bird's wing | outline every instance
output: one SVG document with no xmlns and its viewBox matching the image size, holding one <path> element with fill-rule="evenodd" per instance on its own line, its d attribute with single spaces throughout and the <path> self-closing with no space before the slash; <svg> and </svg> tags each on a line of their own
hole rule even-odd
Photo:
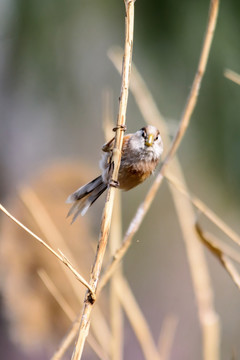
<svg viewBox="0 0 240 360">
<path fill-rule="evenodd" d="M 109 142 L 105 143 L 102 147 L 102 151 L 106 152 L 110 152 L 112 151 L 114 147 L 114 143 L 115 137 L 113 137 Z M 128 134 L 124 136 L 123 141 L 123 146 L 122 150 L 124 151 L 124 150 L 127 145 L 128 141 L 132 134 Z"/>
<path fill-rule="evenodd" d="M 113 150 L 114 145 L 114 141 L 115 137 L 113 137 L 113 138 L 102 146 L 102 151 L 107 152 L 109 152 Z"/>
</svg>

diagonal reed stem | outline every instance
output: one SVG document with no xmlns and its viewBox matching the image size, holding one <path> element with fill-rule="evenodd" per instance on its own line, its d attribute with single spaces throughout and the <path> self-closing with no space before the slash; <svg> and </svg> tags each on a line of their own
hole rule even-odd
<svg viewBox="0 0 240 360">
<path fill-rule="evenodd" d="M 94 294 L 93 289 L 88 283 L 77 271 L 72 265 L 69 261 L 64 255 L 63 253 L 58 253 L 53 249 L 44 241 L 38 236 L 29 229 L 18 220 L 11 214 L 9 213 L 5 207 L 4 208 L 2 204 L 0 204 L 0 210 L 3 212 L 13 221 L 24 230 L 28 233 L 40 243 L 49 251 L 63 263 L 75 276 L 82 284 L 86 286 L 91 293 Z"/>
</svg>

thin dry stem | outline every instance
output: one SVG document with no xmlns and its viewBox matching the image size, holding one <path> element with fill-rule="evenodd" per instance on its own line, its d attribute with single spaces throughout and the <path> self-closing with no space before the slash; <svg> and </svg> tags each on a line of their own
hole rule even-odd
<svg viewBox="0 0 240 360">
<path fill-rule="evenodd" d="M 111 279 L 110 286 L 110 320 L 112 332 L 111 355 L 111 360 L 119 360 L 123 359 L 123 314 L 121 305 L 115 285 L 119 282 L 119 279 L 122 275 L 122 269 L 121 264 L 117 271 L 113 275 Z M 122 237 L 122 232 L 121 203 L 121 193 L 117 191 L 114 206 L 112 219 L 112 223 L 109 240 L 109 249 L 112 256 L 116 250 L 120 246 Z"/>
<path fill-rule="evenodd" d="M 205 72 L 211 46 L 215 28 L 218 13 L 219 1 L 217 0 L 211 0 L 210 3 L 209 19 L 201 53 L 197 71 L 192 85 L 191 89 L 181 120 L 179 128 L 168 153 L 162 165 L 161 170 L 159 175 L 163 175 L 164 172 L 168 163 L 176 152 L 181 142 L 184 135 L 189 124 L 190 119 L 195 107 L 201 84 L 203 76 Z"/>
<path fill-rule="evenodd" d="M 124 293 L 125 299 L 124 303 L 127 310 L 124 308 L 127 314 L 131 314 L 129 317 L 134 333 L 136 328 L 137 330 L 136 336 L 143 351 L 145 358 L 150 359 L 152 358 L 152 354 L 157 354 L 157 349 L 154 344 L 154 341 L 146 321 L 130 289 L 122 274 L 121 264 L 111 279 L 110 296 L 111 318 L 113 343 L 112 344 L 112 359 L 122 359 L 122 322 L 121 305 L 119 302 L 119 294 L 121 299 Z M 117 192 L 112 222 L 110 238 L 110 253 L 113 255 L 121 243 L 122 236 L 121 229 L 121 212 L 119 206 L 120 196 L 120 192 Z M 112 118 L 107 111 L 105 111 L 104 126 L 105 135 L 107 135 L 107 130 L 113 127 L 106 120 Z M 121 71 L 121 60 L 123 52 L 122 50 L 118 58 L 120 67 L 119 72 Z M 132 75 L 133 77 L 131 84 L 135 83 L 135 75 Z M 140 335 L 147 333 L 147 337 L 148 341 L 146 343 L 146 337 Z M 109 109 L 109 94 L 107 104 Z M 124 280 L 124 288 L 122 288 L 122 283 Z M 139 325 L 141 325 L 143 329 L 139 329 Z M 115 291 L 118 287 L 119 291 Z M 117 197 L 119 197 L 119 202 L 117 198 Z M 132 86 L 130 85 L 130 90 Z"/>
<path fill-rule="evenodd" d="M 132 73 L 131 78 L 130 89 L 133 94 L 138 107 L 141 112 L 143 117 L 147 123 L 161 129 L 161 136 L 162 136 L 162 133 L 167 133 L 167 128 L 164 121 L 162 116 L 159 111 L 155 103 L 151 94 L 136 67 L 133 62 L 132 67 Z M 121 61 L 123 52 L 122 48 L 118 46 L 114 46 L 108 50 L 108 56 L 118 71 L 121 74 Z M 166 146 L 165 138 L 163 138 L 164 145 Z M 164 130 L 161 128 L 166 128 Z"/>
<path fill-rule="evenodd" d="M 180 123 L 179 128 L 168 153 L 152 186 L 148 192 L 143 203 L 139 207 L 125 235 L 123 243 L 114 256 L 111 263 L 104 274 L 99 287 L 101 289 L 107 282 L 123 257 L 131 244 L 131 241 L 134 235 L 139 228 L 142 221 L 151 204 L 162 181 L 166 169 L 169 162 L 173 157 L 176 152 L 185 133 L 195 106 L 201 83 L 206 67 L 208 57 L 216 23 L 218 11 L 219 1 L 217 0 L 212 0 L 210 3 L 210 8 L 209 19 L 200 58 L 198 67 L 184 111 Z"/>
<path fill-rule="evenodd" d="M 70 321 L 71 322 L 75 322 L 76 316 L 75 312 L 74 312 L 56 286 L 48 275 L 45 270 L 39 268 L 38 273 L 38 274 L 46 287 L 50 293 L 54 298 L 59 305 Z M 100 359 L 107 359 L 107 357 L 100 346 L 90 334 L 87 340 L 90 346 Z M 65 341 L 65 345 L 60 348 L 57 353 L 55 353 L 52 359 L 61 359 L 61 358 L 64 354 L 65 350 L 67 350 L 66 343 Z M 73 341 L 74 337 L 74 332 L 73 334 L 71 330 L 71 341 L 69 344 Z M 78 327 L 79 326 L 76 327 L 75 336 L 77 331 Z"/>
<path fill-rule="evenodd" d="M 4 213 L 19 226 L 23 229 L 33 237 L 46 248 L 66 266 L 75 276 L 81 283 L 87 287 L 90 292 L 94 295 L 94 293 L 93 289 L 87 282 L 77 271 L 68 260 L 67 261 L 65 257 L 63 257 L 54 250 L 38 236 L 35 234 L 18 220 L 6 210 L 6 209 L 1 203 L 0 206 L 0 210 Z"/>
<path fill-rule="evenodd" d="M 211 283 L 203 251 L 196 238 L 192 225 L 195 219 L 193 210 L 189 201 L 180 196 L 171 185 L 170 190 L 173 196 L 186 247 L 192 277 L 195 291 L 198 302 L 199 315 L 203 333 L 203 346 L 205 359 L 215 359 L 219 358 L 219 346 L 220 340 L 219 319 L 214 309 L 213 298 L 213 294 L 211 288 Z M 168 133 L 167 128 L 154 102 L 152 97 L 140 75 L 133 65 L 132 74 L 133 78 L 130 87 L 140 110 L 147 122 L 160 128 L 164 143 L 168 147 L 169 140 L 167 135 Z M 211 7 L 209 24 L 206 37 L 210 40 L 205 39 L 205 50 L 203 49 L 202 56 L 199 65 L 199 71 L 196 75 L 189 101 L 186 107 L 189 108 L 189 112 L 185 111 L 186 115 L 185 127 L 188 123 L 187 118 L 189 119 L 195 105 L 200 82 L 206 64 L 207 56 L 209 49 L 217 15 L 218 3 L 215 2 Z M 106 272 L 100 285 L 103 287 L 121 259 L 131 242 L 131 231 L 136 232 L 143 218 L 145 209 L 143 205 L 139 208 L 124 240 L 125 245 L 116 253 L 111 266 L 109 268 L 109 272 Z M 171 170 L 181 181 L 186 188 L 183 174 L 176 158 L 171 161 Z M 119 50 L 114 49 L 109 52 L 109 56 L 115 65 L 119 70 Z M 149 196 L 150 201 L 154 198 Z M 201 272 L 196 270 L 202 268 Z M 129 233 L 130 237 L 126 237 Z"/>
<path fill-rule="evenodd" d="M 209 219 L 224 233 L 234 242 L 240 246 L 240 236 L 233 230 L 221 219 L 199 199 L 195 196 L 191 195 L 187 192 L 186 191 L 181 183 L 174 177 L 167 173 L 165 176 L 169 182 L 174 185 L 174 187 L 191 201 L 194 206 L 199 210 Z"/>
<path fill-rule="evenodd" d="M 11 214 L 10 214 L 2 204 L 0 204 L 0 210 L 19 226 L 33 237 L 45 247 L 63 263 L 75 276 L 81 283 L 87 287 L 92 294 L 94 294 L 89 284 L 85 280 L 75 269 L 68 260 L 65 255 L 56 252 L 46 243 L 18 220 Z M 61 358 L 64 353 L 73 340 L 76 335 L 77 330 L 79 326 L 79 323 L 74 325 L 73 330 L 64 343 L 56 353 L 52 359 L 56 360 Z M 48 277 L 47 282 L 45 277 L 41 276 L 46 285 L 51 293 L 59 303 L 62 308 L 62 301 L 59 302 L 60 297 L 58 297 L 56 287 L 54 290 L 54 285 Z M 92 342 L 91 339 L 90 337 L 91 346 L 94 347 L 94 351 L 103 359 L 107 359 L 107 357 L 100 349 L 98 345 L 93 344 L 94 338 Z M 65 313 L 69 316 L 71 312 L 68 311 Z M 71 321 L 73 317 L 73 312 L 70 317 Z M 64 307 L 65 311 L 67 309 Z M 51 287 L 51 292 L 50 290 Z"/>
<path fill-rule="evenodd" d="M 200 322 L 203 334 L 203 339 L 208 339 L 203 343 L 203 348 L 216 347 L 215 354 L 218 351 L 220 342 L 219 337 L 219 318 L 215 312 L 213 300 L 213 294 L 211 288 L 211 282 L 206 263 L 203 250 L 199 243 L 193 227 L 195 220 L 195 216 L 193 208 L 189 199 L 179 194 L 173 185 L 169 184 L 169 188 L 173 198 L 178 217 L 187 251 L 188 259 L 198 306 Z M 170 140 L 168 136 L 168 130 L 166 124 L 155 103 L 152 96 L 140 74 L 133 63 L 132 72 L 132 80 L 130 86 L 132 92 L 143 117 L 148 124 L 153 124 L 161 130 L 161 136 L 166 147 L 170 147 Z M 171 172 L 182 184 L 187 194 L 187 188 L 183 172 L 176 155 L 169 165 Z M 107 53 L 119 72 L 121 67 L 120 59 L 122 52 L 121 48 L 113 48 Z M 170 346 L 170 342 L 162 350 L 161 355 L 166 357 Z M 215 323 L 215 327 L 208 319 L 214 319 Z M 209 353 L 209 350 L 204 351 L 204 353 Z M 202 269 L 201 273 L 196 269 Z"/>
<path fill-rule="evenodd" d="M 110 353 L 109 349 L 109 345 L 112 341 L 110 332 L 106 322 L 101 312 L 98 307 L 95 307 L 94 312 L 94 322 L 92 322 L 92 329 L 94 330 L 94 334 L 98 342 L 101 346 L 100 348 L 102 353 L 105 355 L 100 359 L 108 359 L 108 353 Z M 79 315 L 70 330 L 64 338 L 58 350 L 56 351 L 51 360 L 56 360 L 61 359 L 75 338 L 79 329 L 79 326 L 82 316 L 83 315 Z M 91 334 L 88 335 L 92 338 Z M 88 337 L 87 340 L 90 338 Z M 100 353 L 100 351 L 97 352 Z"/>
<path fill-rule="evenodd" d="M 234 82 L 239 85 L 240 85 L 240 75 L 237 73 L 229 69 L 226 69 L 224 72 L 224 76 L 230 80 Z"/>
<path fill-rule="evenodd" d="M 171 190 L 174 194 L 174 202 L 176 207 L 185 245 L 192 278 L 194 290 L 197 302 L 199 318 L 203 337 L 203 347 L 204 359 L 211 360 L 215 360 L 219 359 L 220 341 L 220 330 L 219 317 L 215 311 L 214 302 L 214 294 L 212 288 L 211 280 L 203 250 L 203 249 L 196 236 L 193 225 L 195 221 L 195 215 L 189 199 L 180 194 L 173 186 Z M 184 187 L 186 192 L 186 185 L 184 180 Z"/>
<path fill-rule="evenodd" d="M 25 187 L 20 191 L 19 195 L 24 204 L 25 205 L 51 246 L 56 248 L 59 247 L 63 248 L 65 253 L 66 253 L 72 257 L 70 258 L 75 260 L 73 255 L 63 236 L 54 223 L 48 211 L 45 207 L 41 200 L 37 195 L 35 191 L 29 187 Z M 107 352 L 109 348 L 109 344 L 111 337 L 109 329 L 106 321 L 98 306 L 95 310 L 94 322 L 93 320 L 92 325 L 92 330 L 96 338 L 103 349 Z M 80 293 L 78 284 L 75 279 L 61 261 L 62 268 L 67 277 L 70 284 L 79 302 L 82 303 L 82 297 Z M 61 253 L 62 257 L 66 262 L 66 256 Z M 98 331 L 100 326 L 103 331 Z M 76 267 L 76 261 L 74 261 L 74 267 Z M 77 332 L 77 328 L 76 327 L 75 337 Z M 71 339 L 71 333 L 70 336 Z"/>
<path fill-rule="evenodd" d="M 126 15 L 125 36 L 125 46 L 123 62 L 122 82 L 119 106 L 119 111 L 118 115 L 117 128 L 114 147 L 112 157 L 112 161 L 114 165 L 112 176 L 112 181 L 117 181 L 121 158 L 121 153 L 123 138 L 123 132 L 122 130 L 125 125 L 126 119 L 126 114 L 130 76 L 133 40 L 134 16 L 134 0 L 125 0 Z M 108 238 L 111 220 L 115 191 L 114 187 L 110 187 L 107 193 L 105 205 L 102 218 L 102 222 L 97 251 L 90 277 L 90 285 L 96 290 L 98 283 Z M 73 354 L 72 359 L 77 360 L 81 358 L 86 338 L 88 334 L 90 323 L 90 317 L 94 302 L 88 291 L 85 298 L 85 302 L 80 325 L 79 334 Z"/>
<path fill-rule="evenodd" d="M 67 350 L 70 346 L 74 340 L 76 336 L 77 331 L 78 331 L 80 319 L 79 319 L 74 322 L 70 331 L 65 338 L 64 338 L 59 347 L 52 357 L 51 356 L 51 360 L 61 360 Z"/>
<path fill-rule="evenodd" d="M 34 220 L 41 230 L 44 236 L 52 248 L 59 248 L 63 249 L 64 253 L 68 255 L 73 260 L 73 266 L 76 267 L 76 261 L 73 254 L 61 233 L 58 228 L 53 221 L 48 211 L 41 200 L 33 189 L 29 187 L 23 187 L 19 193 L 20 198 L 31 214 Z M 82 299 L 80 295 L 78 285 L 75 280 L 62 262 L 61 264 L 63 270 L 66 275 L 71 286 L 76 296 L 81 303 Z"/>
<path fill-rule="evenodd" d="M 78 317 L 75 322 L 74 322 L 70 331 L 64 339 L 58 349 L 51 358 L 51 360 L 58 360 L 62 359 L 67 350 L 70 346 L 74 340 L 76 336 L 78 330 L 81 317 Z M 94 351 L 101 360 L 109 360 L 109 358 L 105 351 L 102 349 L 96 341 L 94 337 L 89 334 L 88 338 L 87 340 L 89 344 Z"/>
<path fill-rule="evenodd" d="M 119 268 L 113 275 L 110 284 L 110 321 L 112 333 L 110 350 L 111 352 L 111 360 L 121 360 L 123 357 L 123 315 L 121 305 L 114 285 L 118 280 L 119 275 L 123 272 L 120 265 Z M 112 221 L 109 238 L 109 251 L 112 256 L 120 245 L 122 238 L 122 228 L 121 205 L 121 194 L 118 190 L 115 195 L 115 200 L 114 204 L 112 217 Z M 103 128 L 106 142 L 110 138 L 113 126 L 114 126 L 112 119 L 113 119 L 112 98 L 112 93 L 109 91 L 105 91 L 104 94 Z"/>
<path fill-rule="evenodd" d="M 240 276 L 236 268 L 232 262 L 229 259 L 226 255 L 222 255 L 222 262 L 224 266 L 234 283 L 238 288 L 240 291 Z"/>
<path fill-rule="evenodd" d="M 218 259 L 229 274 L 234 283 L 236 284 L 239 289 L 240 287 L 240 278 L 238 273 L 236 269 L 232 263 L 225 254 L 222 253 L 221 249 L 212 244 L 214 243 L 206 237 L 206 234 L 204 234 L 199 224 L 196 224 L 196 230 L 199 236 L 202 241 Z M 205 356 L 207 353 L 208 359 L 215 359 L 217 355 L 219 358 L 219 354 L 214 352 L 215 348 L 215 347 L 212 346 L 212 341 L 213 343 L 214 339 L 211 339 L 211 341 L 209 344 L 208 340 L 209 335 L 215 334 L 215 342 L 219 345 L 218 342 L 218 335 L 215 323 L 214 324 L 214 319 L 208 318 L 209 324 L 209 328 L 210 332 L 205 334 L 206 340 L 206 344 L 209 345 L 205 347 Z M 215 330 L 213 331 L 212 332 L 211 326 Z"/>
<path fill-rule="evenodd" d="M 95 337 L 101 346 L 108 355 L 110 355 L 110 349 L 109 344 L 110 344 L 112 340 L 112 336 L 110 328 L 106 320 L 105 315 L 101 310 L 99 306 L 95 306 L 94 311 L 94 321 L 91 322 L 91 329 L 94 334 Z"/>
<path fill-rule="evenodd" d="M 111 352 L 111 360 L 121 360 L 123 357 L 123 314 L 121 304 L 118 297 L 114 284 L 118 281 L 119 274 L 122 274 L 122 269 L 120 265 L 119 268 L 113 275 L 110 284 L 110 321 L 112 333 L 110 350 Z M 109 251 L 112 256 L 121 244 L 122 236 L 122 227 L 121 204 L 121 194 L 118 190 L 115 195 L 115 200 L 114 204 L 112 217 L 112 221 L 109 238 Z M 110 133 L 114 125 L 112 121 L 113 117 L 111 93 L 105 91 L 104 104 L 103 129 L 105 134 L 105 139 L 107 142 L 110 137 Z"/>
<path fill-rule="evenodd" d="M 40 277 L 46 287 L 50 293 L 54 298 L 57 302 L 65 314 L 66 314 L 70 321 L 74 321 L 76 317 L 76 315 L 73 310 L 69 305 L 66 300 L 57 288 L 55 284 L 53 282 L 48 275 L 45 270 L 41 269 L 39 269 L 38 272 L 39 277 Z"/>
<path fill-rule="evenodd" d="M 156 346 L 153 339 L 148 325 L 134 297 L 132 293 L 126 280 L 121 276 L 119 276 L 118 281 L 114 284 L 120 300 L 124 309 L 133 329 L 143 353 L 146 360 L 160 360 L 161 358 L 159 354 Z"/>
<path fill-rule="evenodd" d="M 170 359 L 170 355 L 172 348 L 173 343 L 175 336 L 176 330 L 179 320 L 175 315 L 168 315 L 164 320 L 162 326 L 161 332 L 159 338 L 158 344 L 159 352 L 161 356 L 162 360 L 168 360 Z"/>
<path fill-rule="evenodd" d="M 59 247 L 65 250 L 63 251 L 72 257 L 73 257 L 70 249 L 58 228 L 55 224 L 47 209 L 44 205 L 41 199 L 34 190 L 30 187 L 23 187 L 19 192 L 19 196 L 21 200 L 27 208 L 31 214 L 34 220 L 37 224 L 52 247 Z"/>
</svg>

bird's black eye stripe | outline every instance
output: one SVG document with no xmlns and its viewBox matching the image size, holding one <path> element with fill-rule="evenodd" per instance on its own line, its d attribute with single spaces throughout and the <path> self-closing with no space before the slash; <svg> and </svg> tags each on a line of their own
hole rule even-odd
<svg viewBox="0 0 240 360">
<path fill-rule="evenodd" d="M 159 138 L 160 132 L 158 130 L 157 136 L 156 134 L 155 140 L 158 140 Z"/>
<path fill-rule="evenodd" d="M 146 137 L 146 129 L 144 127 L 140 129 L 142 131 L 142 135 L 145 139 Z"/>
</svg>

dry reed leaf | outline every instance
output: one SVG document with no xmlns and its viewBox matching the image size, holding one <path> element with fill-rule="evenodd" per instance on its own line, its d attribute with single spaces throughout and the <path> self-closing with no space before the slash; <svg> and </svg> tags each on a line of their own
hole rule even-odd
<svg viewBox="0 0 240 360">
<path fill-rule="evenodd" d="M 196 223 L 195 226 L 196 231 L 200 239 L 203 243 L 217 258 L 223 266 L 230 276 L 230 277 L 234 283 L 238 288 L 240 291 L 240 276 L 236 268 L 229 258 L 225 253 L 223 249 L 218 246 L 210 234 L 203 232 L 203 231 L 198 223 Z M 239 258 L 239 255 L 237 251 L 234 257 L 234 255 L 231 257 Z M 233 254 L 235 250 L 231 249 L 231 254 Z M 227 248 L 228 250 L 229 252 L 229 248 Z"/>
<path fill-rule="evenodd" d="M 239 85 L 240 85 L 240 75 L 237 73 L 229 69 L 226 69 L 224 72 L 224 76 L 235 83 Z"/>
</svg>

